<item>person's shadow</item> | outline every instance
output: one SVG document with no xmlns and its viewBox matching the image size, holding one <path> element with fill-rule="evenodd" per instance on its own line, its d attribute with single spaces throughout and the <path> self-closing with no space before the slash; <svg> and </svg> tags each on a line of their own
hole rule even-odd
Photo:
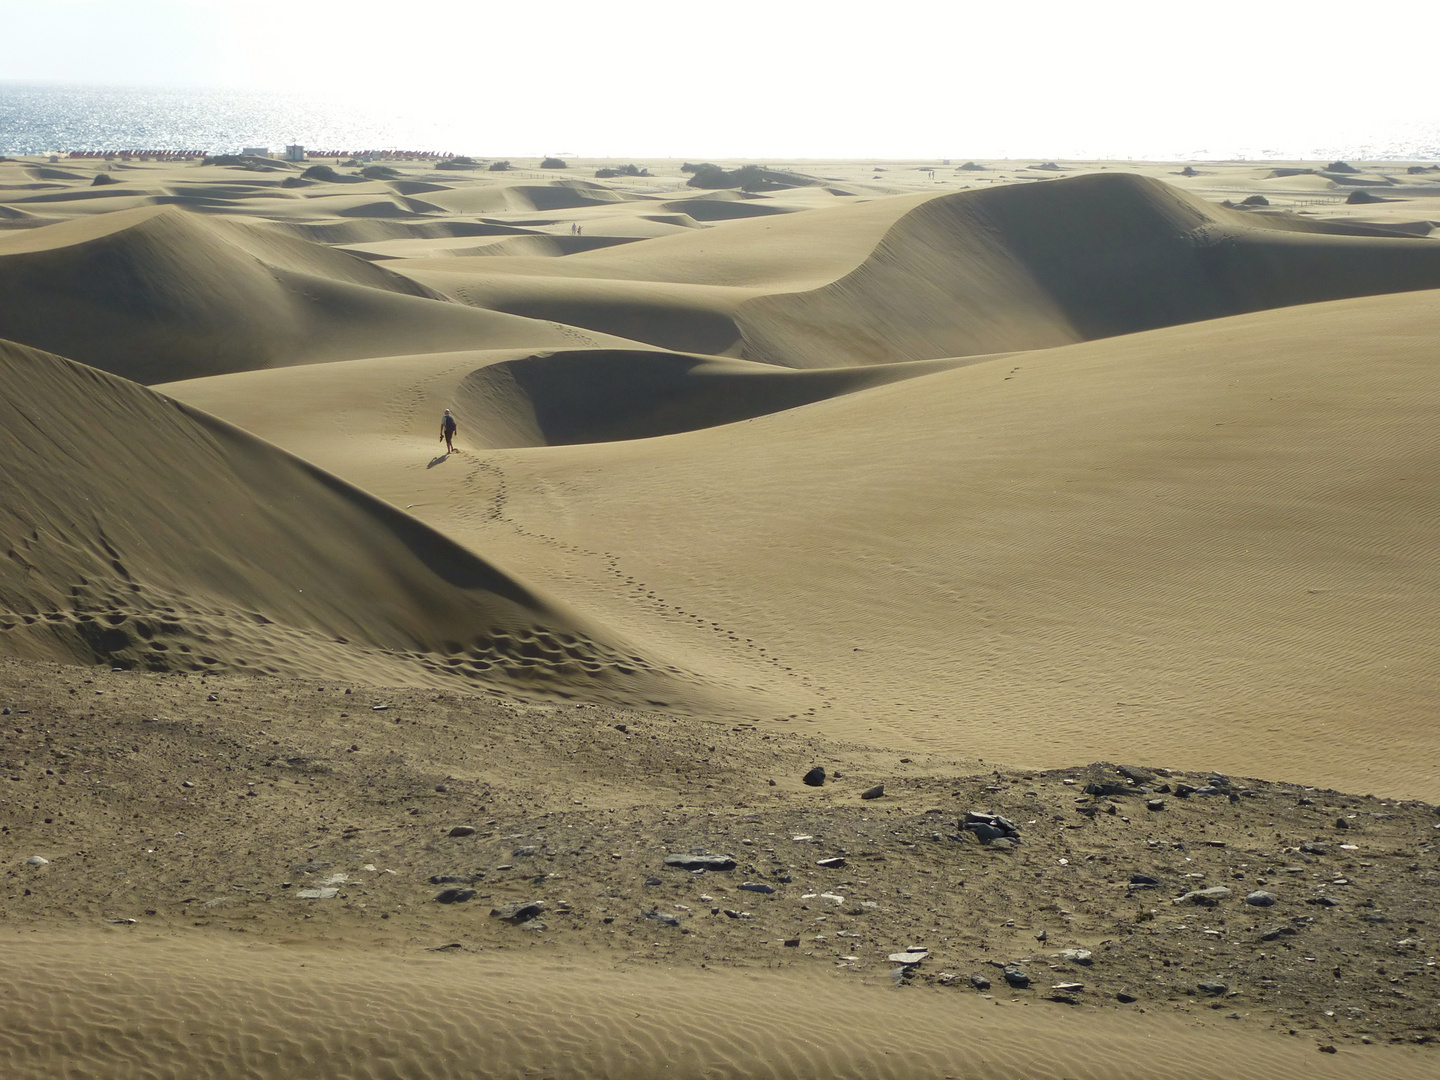
<svg viewBox="0 0 1440 1080">
<path fill-rule="evenodd" d="M 427 464 L 427 469 L 433 468 L 438 465 L 447 461 L 450 455 L 448 453 L 437 456 Z"/>
</svg>

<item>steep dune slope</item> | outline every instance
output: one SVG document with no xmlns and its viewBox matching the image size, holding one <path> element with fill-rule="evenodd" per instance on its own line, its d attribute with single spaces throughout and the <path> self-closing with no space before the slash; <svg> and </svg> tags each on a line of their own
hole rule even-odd
<svg viewBox="0 0 1440 1080">
<path fill-rule="evenodd" d="M 1440 286 L 1440 242 L 1395 237 L 1377 229 L 1226 211 L 1155 180 L 1129 174 L 1097 174 L 1052 182 L 955 193 L 928 201 L 899 219 L 865 262 L 845 277 L 813 291 L 751 298 L 733 316 L 744 334 L 742 356 L 797 367 L 828 367 L 1039 348 L 1303 303 Z"/>
<path fill-rule="evenodd" d="M 95 370 L 4 342 L 0 347 L 0 550 L 0 650 L 12 655 L 179 670 L 237 669 L 296 674 L 362 674 L 376 681 L 432 683 L 459 680 L 520 693 L 639 701 L 673 699 L 672 691 L 697 688 L 498 568 L 369 495 L 219 421 Z"/>
<path fill-rule="evenodd" d="M 138 381 L 151 382 L 238 370 L 430 349 L 574 343 L 553 326 L 446 302 L 430 291 L 379 266 L 266 227 L 198 217 L 171 209 L 146 208 L 68 222 L 0 237 L 0 336 L 58 353 Z"/>
</svg>

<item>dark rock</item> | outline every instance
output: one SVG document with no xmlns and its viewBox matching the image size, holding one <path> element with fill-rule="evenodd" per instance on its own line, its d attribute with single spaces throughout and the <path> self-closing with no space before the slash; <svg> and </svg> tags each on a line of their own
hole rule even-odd
<svg viewBox="0 0 1440 1080">
<path fill-rule="evenodd" d="M 1102 797 L 1126 795 L 1133 792 L 1133 788 L 1129 785 L 1110 782 L 1104 783 L 1091 783 L 1086 785 L 1083 790 L 1085 794 Z"/>
<path fill-rule="evenodd" d="M 1313 842 L 1305 842 L 1300 845 L 1300 849 L 1302 853 L 1316 855 L 1324 855 L 1329 854 L 1329 846 L 1323 843 Z"/>
<path fill-rule="evenodd" d="M 979 990 L 987 990 L 991 988 L 991 980 L 983 975 L 977 974 L 972 974 L 968 979 L 974 987 Z"/>
<path fill-rule="evenodd" d="M 884 794 L 884 784 L 878 784 L 861 793 L 860 798 L 863 800 L 872 800 L 882 797 Z"/>
<path fill-rule="evenodd" d="M 1344 818 L 1336 819 L 1335 828 L 1339 830 L 1347 830 L 1351 827 L 1348 821 Z"/>
<path fill-rule="evenodd" d="M 1004 977 L 1008 985 L 1014 988 L 1020 989 L 1027 988 L 1031 981 L 1029 975 L 1019 968 L 1011 967 L 1006 967 L 1003 971 Z"/>
<path fill-rule="evenodd" d="M 452 885 L 456 884 L 463 885 L 473 884 L 476 878 L 472 876 L 448 875 L 437 875 L 429 878 L 429 883 L 437 885 Z"/>
<path fill-rule="evenodd" d="M 1227 984 L 1219 982 L 1209 981 L 1205 981 L 1197 984 L 1197 989 L 1200 993 L 1213 996 L 1219 996 L 1228 992 L 1229 988 Z"/>
<path fill-rule="evenodd" d="M 1319 1052 L 1330 1054 L 1335 1054 L 1338 1052 L 1336 1047 L 1332 1044 L 1325 1044 L 1318 1047 Z"/>
<path fill-rule="evenodd" d="M 1137 784 L 1143 784 L 1150 783 L 1154 778 L 1154 774 L 1144 770 L 1121 765 L 1117 768 L 1117 772 L 1129 780 Z"/>
<path fill-rule="evenodd" d="M 652 876 L 648 876 L 644 881 L 645 886 L 656 886 L 662 883 L 660 878 Z"/>
<path fill-rule="evenodd" d="M 816 787 L 823 786 L 826 778 L 826 773 L 824 768 L 820 766 L 815 766 L 802 777 L 802 781 L 805 785 Z"/>
<path fill-rule="evenodd" d="M 789 948 L 798 948 L 801 942 L 801 938 L 792 938 L 783 940 L 783 946 Z"/>
<path fill-rule="evenodd" d="M 1274 893 L 1264 890 L 1257 890 L 1246 894 L 1245 903 L 1253 906 L 1265 907 L 1272 906 L 1278 901 L 1278 897 Z"/>
<path fill-rule="evenodd" d="M 1314 906 L 1328 907 L 1327 908 L 1340 906 L 1340 901 L 1324 895 L 1305 899 L 1305 903 Z"/>
<path fill-rule="evenodd" d="M 1150 811 L 1164 811 L 1166 803 L 1164 799 L 1152 799 L 1147 801 L 1147 809 Z"/>
<path fill-rule="evenodd" d="M 524 858 L 533 857 L 537 852 L 537 847 L 533 845 L 527 845 L 515 848 L 512 852 L 512 857 L 517 857 Z"/>
<path fill-rule="evenodd" d="M 546 904 L 541 901 L 508 903 L 491 910 L 490 915 L 497 918 L 517 924 L 527 922 L 536 918 L 546 910 Z"/>
<path fill-rule="evenodd" d="M 838 869 L 846 866 L 846 859 L 842 857 L 831 857 L 817 860 L 816 865 L 828 869 Z"/>
<path fill-rule="evenodd" d="M 1020 841 L 1013 837 L 1007 836 L 1003 836 L 991 842 L 989 846 L 994 850 L 1009 851 L 1014 849 L 1020 846 Z"/>
<path fill-rule="evenodd" d="M 738 887 L 743 890 L 763 894 L 773 894 L 776 890 L 771 886 L 765 883 L 745 882 Z"/>
<path fill-rule="evenodd" d="M 1157 887 L 1163 884 L 1161 880 L 1149 875 L 1136 873 L 1131 875 L 1130 882 L 1131 886 L 1148 887 Z"/>
<path fill-rule="evenodd" d="M 1178 798 L 1188 798 L 1198 790 L 1194 786 L 1184 783 L 1176 783 L 1174 793 Z"/>
<path fill-rule="evenodd" d="M 724 911 L 725 916 L 731 919 L 748 919 L 752 917 L 749 912 L 743 912 L 726 909 Z"/>
<path fill-rule="evenodd" d="M 467 888 L 446 888 L 434 897 L 434 901 L 445 904 L 463 903 L 475 897 L 477 891 Z"/>
<path fill-rule="evenodd" d="M 448 835 L 451 837 L 465 837 L 473 835 L 476 831 L 475 827 L 467 826 L 456 826 L 449 831 Z"/>
<path fill-rule="evenodd" d="M 1068 948 L 1061 951 L 1055 956 L 1059 959 L 1087 967 L 1093 964 L 1093 956 L 1090 950 L 1075 948 Z"/>
<path fill-rule="evenodd" d="M 965 826 L 970 831 L 984 844 L 1007 836 L 1004 830 L 988 824 L 978 823 Z"/>
<path fill-rule="evenodd" d="M 1133 1003 L 1139 999 L 1136 996 L 1123 990 L 1116 993 L 1116 1000 L 1122 1003 Z"/>
<path fill-rule="evenodd" d="M 1294 936 L 1297 932 L 1294 927 L 1282 924 L 1262 929 L 1258 940 L 1265 941 L 1270 941 L 1277 940 L 1281 937 Z"/>
<path fill-rule="evenodd" d="M 675 867 L 687 870 L 728 871 L 736 868 L 736 860 L 724 856 L 702 855 L 671 854 L 665 858 L 664 865 L 668 867 Z"/>
</svg>

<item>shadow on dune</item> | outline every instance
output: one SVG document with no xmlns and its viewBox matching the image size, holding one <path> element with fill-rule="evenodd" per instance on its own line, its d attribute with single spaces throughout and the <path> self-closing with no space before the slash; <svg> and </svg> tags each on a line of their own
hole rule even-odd
<svg viewBox="0 0 1440 1080">
<path fill-rule="evenodd" d="M 0 552 L 0 655 L 178 671 L 238 670 L 280 674 L 361 674 L 398 684 L 464 682 L 544 697 L 629 701 L 705 699 L 697 680 L 647 658 L 613 635 L 388 503 L 209 415 L 102 372 L 0 341 Z"/>
<path fill-rule="evenodd" d="M 1025 186 L 959 192 L 928 201 L 898 220 L 867 260 L 847 276 L 814 291 L 748 299 L 735 312 L 748 358 L 793 367 L 825 367 L 1041 348 L 1281 307 L 1368 295 L 1440 287 L 1440 243 L 1397 237 L 1385 229 L 1226 211 L 1155 180 L 1127 174 L 1102 174 Z"/>
<path fill-rule="evenodd" d="M 470 374 L 459 386 L 458 398 L 475 436 L 488 448 L 588 443 L 648 438 L 735 422 L 974 362 L 970 360 L 940 360 L 859 368 L 796 371 L 743 361 L 643 350 L 577 350 L 540 354 L 483 367 Z"/>
</svg>

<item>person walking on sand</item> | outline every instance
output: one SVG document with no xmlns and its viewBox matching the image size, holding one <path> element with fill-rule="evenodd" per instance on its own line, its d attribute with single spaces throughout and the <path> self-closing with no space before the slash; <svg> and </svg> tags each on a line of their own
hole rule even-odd
<svg viewBox="0 0 1440 1080">
<path fill-rule="evenodd" d="M 454 453 L 453 439 L 457 429 L 457 423 L 450 410 L 446 408 L 441 425 L 441 440 L 445 442 L 447 454 Z"/>
</svg>

